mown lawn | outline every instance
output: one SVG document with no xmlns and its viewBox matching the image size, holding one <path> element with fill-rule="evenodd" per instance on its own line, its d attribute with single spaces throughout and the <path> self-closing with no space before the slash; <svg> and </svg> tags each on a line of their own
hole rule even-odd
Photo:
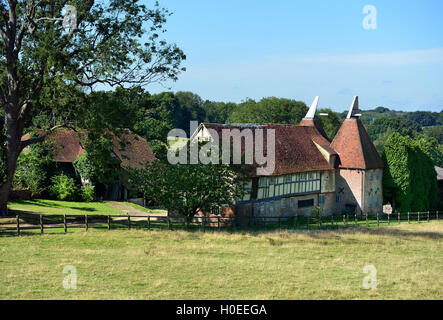
<svg viewBox="0 0 443 320">
<path fill-rule="evenodd" d="M 7 299 L 443 299 L 443 222 L 432 221 L 428 223 L 396 225 L 344 230 L 309 232 L 245 232 L 234 234 L 223 232 L 148 231 L 138 230 L 89 231 L 77 230 L 68 234 L 56 233 L 40 235 L 0 236 L 0 299 Z M 374 265 L 377 269 L 378 288 L 374 290 L 362 289 L 363 269 L 365 265 Z M 63 268 L 67 265 L 76 266 L 78 281 L 76 290 L 63 290 Z"/>
<path fill-rule="evenodd" d="M 11 210 L 15 210 L 24 211 L 42 214 L 69 215 L 83 215 L 87 214 L 108 215 L 121 215 L 122 213 L 119 209 L 114 208 L 103 202 L 92 202 L 88 203 L 84 202 L 75 202 L 51 200 L 35 199 L 37 200 L 24 200 L 8 201 L 8 208 Z"/>
</svg>

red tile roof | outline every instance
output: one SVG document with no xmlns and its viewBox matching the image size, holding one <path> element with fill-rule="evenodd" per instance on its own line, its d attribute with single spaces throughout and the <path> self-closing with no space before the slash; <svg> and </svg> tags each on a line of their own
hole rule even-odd
<svg viewBox="0 0 443 320">
<path fill-rule="evenodd" d="M 334 155 L 336 153 L 329 148 L 329 141 L 321 135 L 317 129 L 313 126 L 286 125 L 280 124 L 266 124 L 262 125 L 242 124 L 235 124 L 231 125 L 207 123 L 203 123 L 202 126 L 216 131 L 221 139 L 222 135 L 222 129 L 252 129 L 255 141 L 255 129 L 263 129 L 264 143 L 264 150 L 267 151 L 267 145 L 266 138 L 268 129 L 275 129 L 275 170 L 273 175 L 281 175 L 299 172 L 330 170 L 334 169 L 324 157 L 315 145 L 313 141 L 322 146 L 326 146 Z M 242 151 L 244 151 L 244 143 L 242 140 Z"/>
<path fill-rule="evenodd" d="M 114 153 L 121 162 L 122 167 L 141 168 L 148 162 L 154 161 L 155 157 L 150 147 L 145 139 L 127 130 L 126 130 L 119 136 L 113 133 L 110 133 L 114 146 Z M 76 132 L 72 130 L 59 130 L 50 134 L 49 139 L 55 142 L 54 147 L 54 152 L 53 161 L 58 162 L 66 162 L 71 163 L 80 155 L 84 152 L 80 139 L 84 132 Z M 23 141 L 30 138 L 30 132 L 22 137 Z M 44 133 L 39 131 L 38 133 L 42 134 Z"/>
<path fill-rule="evenodd" d="M 364 127 L 360 119 L 356 118 L 351 118 L 344 121 L 330 146 L 339 153 L 339 167 L 343 168 L 364 169 L 372 169 L 383 168 L 383 162 L 371 140 Z"/>
</svg>

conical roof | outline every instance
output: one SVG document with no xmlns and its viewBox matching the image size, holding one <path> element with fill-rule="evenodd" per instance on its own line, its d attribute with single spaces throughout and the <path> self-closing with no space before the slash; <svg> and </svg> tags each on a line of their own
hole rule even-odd
<svg viewBox="0 0 443 320">
<path fill-rule="evenodd" d="M 355 97 L 347 117 L 343 123 L 330 146 L 339 154 L 339 167 L 343 168 L 364 169 L 372 169 L 383 168 L 383 162 L 365 129 L 363 124 L 356 113 L 358 112 L 358 97 Z"/>
</svg>

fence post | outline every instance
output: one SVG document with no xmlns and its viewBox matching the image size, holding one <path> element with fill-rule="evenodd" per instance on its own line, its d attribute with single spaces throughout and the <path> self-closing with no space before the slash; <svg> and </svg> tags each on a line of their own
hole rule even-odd
<svg viewBox="0 0 443 320">
<path fill-rule="evenodd" d="M 130 215 L 128 215 L 128 229 L 129 231 L 131 227 L 130 226 Z"/>
<path fill-rule="evenodd" d="M 369 227 L 368 213 L 366 213 L 365 218 L 366 222 L 366 226 Z"/>
<path fill-rule="evenodd" d="M 294 221 L 294 226 L 293 226 L 295 230 L 297 227 L 297 223 L 298 213 L 296 213 Z"/>
<path fill-rule="evenodd" d="M 321 229 L 322 225 L 322 220 L 320 215 L 319 220 L 319 226 Z"/>
<path fill-rule="evenodd" d="M 388 225 L 390 225 L 390 218 L 391 214 L 388 214 Z"/>
<path fill-rule="evenodd" d="M 307 230 L 310 230 L 310 216 L 308 216 L 307 219 Z"/>
<path fill-rule="evenodd" d="M 236 215 L 234 215 L 233 220 L 234 233 L 235 231 L 236 233 Z"/>
<path fill-rule="evenodd" d="M 171 223 L 171 221 L 169 217 L 167 217 L 167 220 L 168 230 L 172 230 Z"/>
<path fill-rule="evenodd" d="M 418 218 L 418 223 L 420 223 L 420 212 L 419 211 L 417 216 Z"/>
<path fill-rule="evenodd" d="M 40 214 L 40 224 L 41 234 L 42 234 L 44 233 L 44 229 L 43 218 L 42 214 Z"/>
<path fill-rule="evenodd" d="M 359 225 L 358 224 L 358 218 L 356 213 L 354 216 L 355 222 L 355 226 Z"/>
<path fill-rule="evenodd" d="M 221 231 L 221 229 L 220 216 L 217 216 L 218 231 Z"/>
<path fill-rule="evenodd" d="M 147 217 L 148 231 L 152 230 L 151 229 L 151 217 L 149 216 Z"/>
<path fill-rule="evenodd" d="M 332 214 L 331 217 L 331 226 L 334 226 L 334 214 Z"/>
<path fill-rule="evenodd" d="M 430 211 L 428 211 L 427 214 L 427 222 L 430 222 Z"/>
<path fill-rule="evenodd" d="M 63 217 L 64 228 L 64 232 L 67 233 L 67 225 L 66 214 L 64 214 Z"/>
<path fill-rule="evenodd" d="M 343 215 L 343 221 L 345 227 L 347 224 L 347 215 L 345 215 L 347 214 Z"/>
<path fill-rule="evenodd" d="M 439 220 L 439 212 L 437 209 L 436 214 L 436 220 Z"/>
<path fill-rule="evenodd" d="M 379 212 L 377 212 L 377 225 L 379 228 Z"/>
<path fill-rule="evenodd" d="M 107 225 L 108 231 L 111 230 L 111 219 L 109 214 L 107 217 Z"/>
<path fill-rule="evenodd" d="M 205 220 L 206 216 L 202 216 L 202 222 L 201 227 L 203 232 L 205 232 L 205 223 L 206 221 Z"/>
<path fill-rule="evenodd" d="M 17 228 L 16 226 L 17 230 L 17 236 L 20 236 L 20 224 L 19 215 L 16 215 L 16 220 Z"/>
<path fill-rule="evenodd" d="M 398 212 L 398 223 L 401 224 L 401 214 L 402 213 Z"/>
<path fill-rule="evenodd" d="M 281 218 L 279 215 L 278 219 L 279 227 L 279 231 L 281 231 Z"/>
<path fill-rule="evenodd" d="M 88 216 L 86 213 L 85 218 L 85 228 L 87 232 L 88 230 L 88 226 L 89 228 L 88 223 Z"/>
</svg>

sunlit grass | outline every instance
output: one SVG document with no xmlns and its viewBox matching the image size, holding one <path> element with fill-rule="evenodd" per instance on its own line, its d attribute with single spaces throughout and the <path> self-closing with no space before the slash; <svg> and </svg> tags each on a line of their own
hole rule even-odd
<svg viewBox="0 0 443 320">
<path fill-rule="evenodd" d="M 224 232 L 147 231 L 139 230 L 88 231 L 78 230 L 63 234 L 0 236 L 0 299 L 37 299 L 443 299 L 443 252 L 442 248 L 443 222 L 433 221 L 429 223 L 393 225 L 369 228 L 311 232 L 245 232 L 232 234 Z M 78 274 L 78 290 L 64 290 L 62 284 L 64 275 L 62 271 L 65 265 L 76 266 Z M 362 286 L 364 265 L 374 265 L 377 269 L 378 286 L 376 290 L 364 290 Z"/>
</svg>

